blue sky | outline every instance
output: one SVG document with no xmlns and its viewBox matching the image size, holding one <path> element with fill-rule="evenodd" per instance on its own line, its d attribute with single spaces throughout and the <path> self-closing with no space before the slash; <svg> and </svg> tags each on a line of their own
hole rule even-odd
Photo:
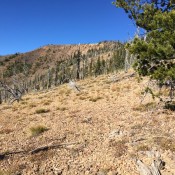
<svg viewBox="0 0 175 175">
<path fill-rule="evenodd" d="M 134 36 L 135 28 L 131 20 L 129 20 L 127 16 L 122 9 L 117 9 L 112 3 L 113 0 L 0 0 L 0 55 L 9 54 L 19 52 L 25 52 L 33 50 L 44 45 L 51 44 L 96 43 L 103 40 L 116 40 L 125 41 L 129 39 L 129 35 Z"/>
</svg>

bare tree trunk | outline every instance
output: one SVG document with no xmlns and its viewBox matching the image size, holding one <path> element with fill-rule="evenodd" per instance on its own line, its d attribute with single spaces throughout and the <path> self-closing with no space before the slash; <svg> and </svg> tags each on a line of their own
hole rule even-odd
<svg viewBox="0 0 175 175">
<path fill-rule="evenodd" d="M 125 72 L 127 73 L 130 66 L 129 61 L 129 52 L 130 51 L 126 50 L 125 61 Z"/>
<path fill-rule="evenodd" d="M 136 160 L 136 163 L 138 170 L 139 171 L 141 175 L 161 175 L 161 174 L 160 170 L 164 167 L 165 163 L 166 162 L 164 162 L 160 159 L 160 155 L 156 152 L 152 154 L 154 154 L 154 159 L 151 165 L 149 166 L 145 165 L 141 160 Z"/>
<path fill-rule="evenodd" d="M 0 84 L 3 89 L 4 89 L 7 96 L 8 98 L 8 92 L 11 96 L 10 97 L 11 102 L 10 100 L 11 105 L 14 101 L 18 101 L 18 103 L 20 99 L 21 101 L 21 98 L 24 92 L 22 88 L 22 90 L 17 87 L 18 86 L 15 87 L 15 84 L 14 87 L 16 88 L 13 88 L 9 87 L 8 85 L 1 81 L 0 80 Z"/>
</svg>

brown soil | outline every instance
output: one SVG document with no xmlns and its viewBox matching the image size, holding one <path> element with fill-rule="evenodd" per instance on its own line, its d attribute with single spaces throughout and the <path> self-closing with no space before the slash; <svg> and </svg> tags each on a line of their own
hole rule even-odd
<svg viewBox="0 0 175 175">
<path fill-rule="evenodd" d="M 151 96 L 147 95 L 142 104 L 140 104 L 141 97 L 141 93 L 146 85 L 146 79 L 138 83 L 137 78 L 135 77 L 124 79 L 118 82 L 111 82 L 108 77 L 113 75 L 106 75 L 79 81 L 77 84 L 80 88 L 82 92 L 77 92 L 66 84 L 52 89 L 48 91 L 34 92 L 23 97 L 23 100 L 10 106 L 6 104 L 0 105 L 0 154 L 14 151 L 27 150 L 31 150 L 41 146 L 68 143 L 74 143 L 46 151 L 44 151 L 34 154 L 21 154 L 9 155 L 0 161 L 0 174 L 48 175 L 60 174 L 67 175 L 89 175 L 139 175 L 134 160 L 138 158 L 149 164 L 150 160 L 147 155 L 147 151 L 158 150 L 166 164 L 162 174 L 165 175 L 171 175 L 175 174 L 175 117 L 174 112 L 163 109 L 157 102 L 152 100 Z M 32 135 L 32 129 L 33 127 L 42 129 L 37 135 Z M 119 77 L 126 74 L 120 73 Z"/>
</svg>

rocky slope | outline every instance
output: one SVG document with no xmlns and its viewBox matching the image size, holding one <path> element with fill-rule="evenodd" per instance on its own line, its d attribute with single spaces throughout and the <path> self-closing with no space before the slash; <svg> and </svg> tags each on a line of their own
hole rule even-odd
<svg viewBox="0 0 175 175">
<path fill-rule="evenodd" d="M 149 164 L 152 159 L 150 155 L 151 151 L 159 151 L 161 158 L 165 163 L 165 167 L 161 171 L 163 175 L 171 175 L 175 174 L 175 116 L 173 111 L 166 110 L 148 95 L 140 105 L 141 94 L 148 81 L 145 79 L 138 83 L 137 77 L 122 78 L 128 76 L 121 72 L 115 76 L 121 80 L 113 83 L 114 78 L 113 75 L 105 75 L 94 78 L 90 78 L 76 82 L 81 90 L 80 92 L 73 89 L 67 84 L 62 85 L 47 91 L 35 92 L 29 94 L 23 97 L 23 100 L 10 106 L 6 104 L 0 106 L 1 115 L 0 116 L 0 174 L 47 175 L 61 174 L 66 175 L 89 175 L 139 175 L 134 159 L 141 159 L 145 164 Z M 47 145 L 51 148 L 32 154 L 31 150 Z M 4 158 L 3 153 L 7 154 Z"/>
</svg>

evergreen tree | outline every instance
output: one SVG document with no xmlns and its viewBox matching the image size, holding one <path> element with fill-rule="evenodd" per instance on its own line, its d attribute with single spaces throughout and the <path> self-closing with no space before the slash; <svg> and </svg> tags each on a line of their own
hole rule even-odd
<svg viewBox="0 0 175 175">
<path fill-rule="evenodd" d="M 59 76 L 58 78 L 59 67 L 59 63 L 57 61 L 55 69 L 55 74 L 54 83 L 56 87 L 58 84 L 58 80 Z"/>
<path fill-rule="evenodd" d="M 140 29 L 140 33 L 137 34 L 132 42 L 127 44 L 126 46 L 130 52 L 136 56 L 136 60 L 134 68 L 141 76 L 150 76 L 151 79 L 157 80 L 158 84 L 161 85 L 168 83 L 171 87 L 171 88 L 175 88 L 175 0 L 136 0 L 138 1 L 130 0 L 117 0 L 114 2 L 117 7 L 123 8 L 128 15 L 136 24 Z"/>
<path fill-rule="evenodd" d="M 81 57 L 81 53 L 79 49 L 76 55 L 75 54 L 77 68 L 76 73 L 76 78 L 79 79 L 80 79 L 80 65 Z"/>
<path fill-rule="evenodd" d="M 51 88 L 52 80 L 52 76 L 50 68 L 47 73 L 47 89 Z"/>
<path fill-rule="evenodd" d="M 113 63 L 115 70 L 123 69 L 124 67 L 124 56 L 123 58 L 121 54 L 121 57 L 119 54 L 120 50 L 118 50 L 114 52 L 112 57 L 113 61 Z"/>
<path fill-rule="evenodd" d="M 101 64 L 100 57 L 98 57 L 95 67 L 95 76 L 100 75 L 102 73 Z"/>
</svg>

